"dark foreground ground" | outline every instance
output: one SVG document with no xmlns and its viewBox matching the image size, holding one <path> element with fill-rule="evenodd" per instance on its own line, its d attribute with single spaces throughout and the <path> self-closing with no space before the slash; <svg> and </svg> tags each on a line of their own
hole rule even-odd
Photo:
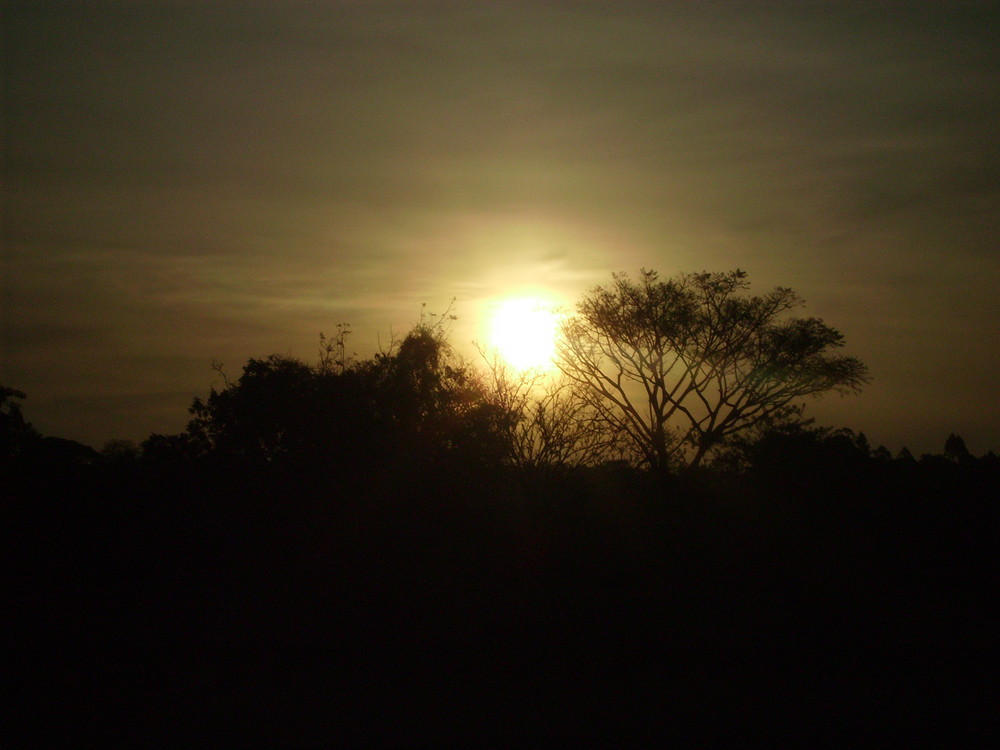
<svg viewBox="0 0 1000 750">
<path fill-rule="evenodd" d="M 623 471 L 538 475 L 334 466 L 262 471 L 125 466 L 21 477 L 7 485 L 2 521 L 9 534 L 5 614 L 6 681 L 16 695 L 5 723 L 6 747 L 41 746 L 57 735 L 73 746 L 337 746 L 645 744 L 665 736 L 697 743 L 808 736 L 813 746 L 842 746 L 852 739 L 921 739 L 956 746 L 986 746 L 998 733 L 996 618 L 1000 507 L 994 477 L 944 470 L 899 476 L 717 477 L 659 482 Z"/>
</svg>

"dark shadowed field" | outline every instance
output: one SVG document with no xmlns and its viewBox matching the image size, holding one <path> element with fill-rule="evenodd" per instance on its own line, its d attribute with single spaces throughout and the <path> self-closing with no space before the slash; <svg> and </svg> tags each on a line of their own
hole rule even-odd
<svg viewBox="0 0 1000 750">
<path fill-rule="evenodd" d="M 784 471 L 657 480 L 631 470 L 610 468 L 561 472 L 472 471 L 405 465 L 260 467 L 138 464 L 94 465 L 12 477 L 3 509 L 9 542 L 7 628 L 13 745 L 36 746 L 57 735 L 79 747 L 141 744 L 391 746 L 437 743 L 490 744 L 640 743 L 660 736 L 701 741 L 806 735 L 820 744 L 873 736 L 984 742 L 996 738 L 994 683 L 998 521 L 996 466 L 923 462 L 907 468 L 869 463 L 855 474 Z"/>
</svg>

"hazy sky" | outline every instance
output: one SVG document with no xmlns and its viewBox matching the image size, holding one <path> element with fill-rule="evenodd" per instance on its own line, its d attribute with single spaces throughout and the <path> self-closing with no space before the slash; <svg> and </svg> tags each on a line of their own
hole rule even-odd
<svg viewBox="0 0 1000 750">
<path fill-rule="evenodd" d="M 806 299 L 804 313 L 818 315 L 845 333 L 848 352 L 866 361 L 875 380 L 859 398 L 826 397 L 809 407 L 822 423 L 865 430 L 873 444 L 939 452 L 949 431 L 961 433 L 974 453 L 1000 449 L 1000 136 L 1000 4 L 954 2 L 453 2 L 6 2 L 3 14 L 3 222 L 1 383 L 26 391 L 25 414 L 41 431 L 91 443 L 182 430 L 191 399 L 219 382 L 213 359 L 236 375 L 247 358 L 277 352 L 314 360 L 320 332 L 350 321 L 359 355 L 416 322 L 422 302 L 439 311 L 457 296 L 456 346 L 471 354 L 492 302 L 529 291 L 569 304 L 615 271 L 651 267 L 664 273 L 746 268 L 755 291 L 790 285 Z"/>
</svg>

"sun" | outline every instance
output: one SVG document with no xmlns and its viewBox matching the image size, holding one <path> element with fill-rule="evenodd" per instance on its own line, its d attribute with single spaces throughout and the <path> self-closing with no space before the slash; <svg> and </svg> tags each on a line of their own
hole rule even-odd
<svg viewBox="0 0 1000 750">
<path fill-rule="evenodd" d="M 505 300 L 499 304 L 493 316 L 490 334 L 491 344 L 512 367 L 519 369 L 544 368 L 552 364 L 556 346 L 556 338 L 559 326 L 559 316 L 552 305 L 536 298 L 523 297 Z"/>
</svg>

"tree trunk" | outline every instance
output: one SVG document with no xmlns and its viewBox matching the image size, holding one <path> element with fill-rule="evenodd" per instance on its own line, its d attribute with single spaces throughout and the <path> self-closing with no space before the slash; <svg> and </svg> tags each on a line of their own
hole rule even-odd
<svg viewBox="0 0 1000 750">
<path fill-rule="evenodd" d="M 666 444 L 665 432 L 661 424 L 655 430 L 653 436 L 653 447 L 654 469 L 661 473 L 667 473 L 669 470 L 669 455 Z"/>
<path fill-rule="evenodd" d="M 710 445 L 706 442 L 700 442 L 695 455 L 686 468 L 689 471 L 696 469 L 700 464 L 705 455 L 709 449 Z"/>
</svg>

